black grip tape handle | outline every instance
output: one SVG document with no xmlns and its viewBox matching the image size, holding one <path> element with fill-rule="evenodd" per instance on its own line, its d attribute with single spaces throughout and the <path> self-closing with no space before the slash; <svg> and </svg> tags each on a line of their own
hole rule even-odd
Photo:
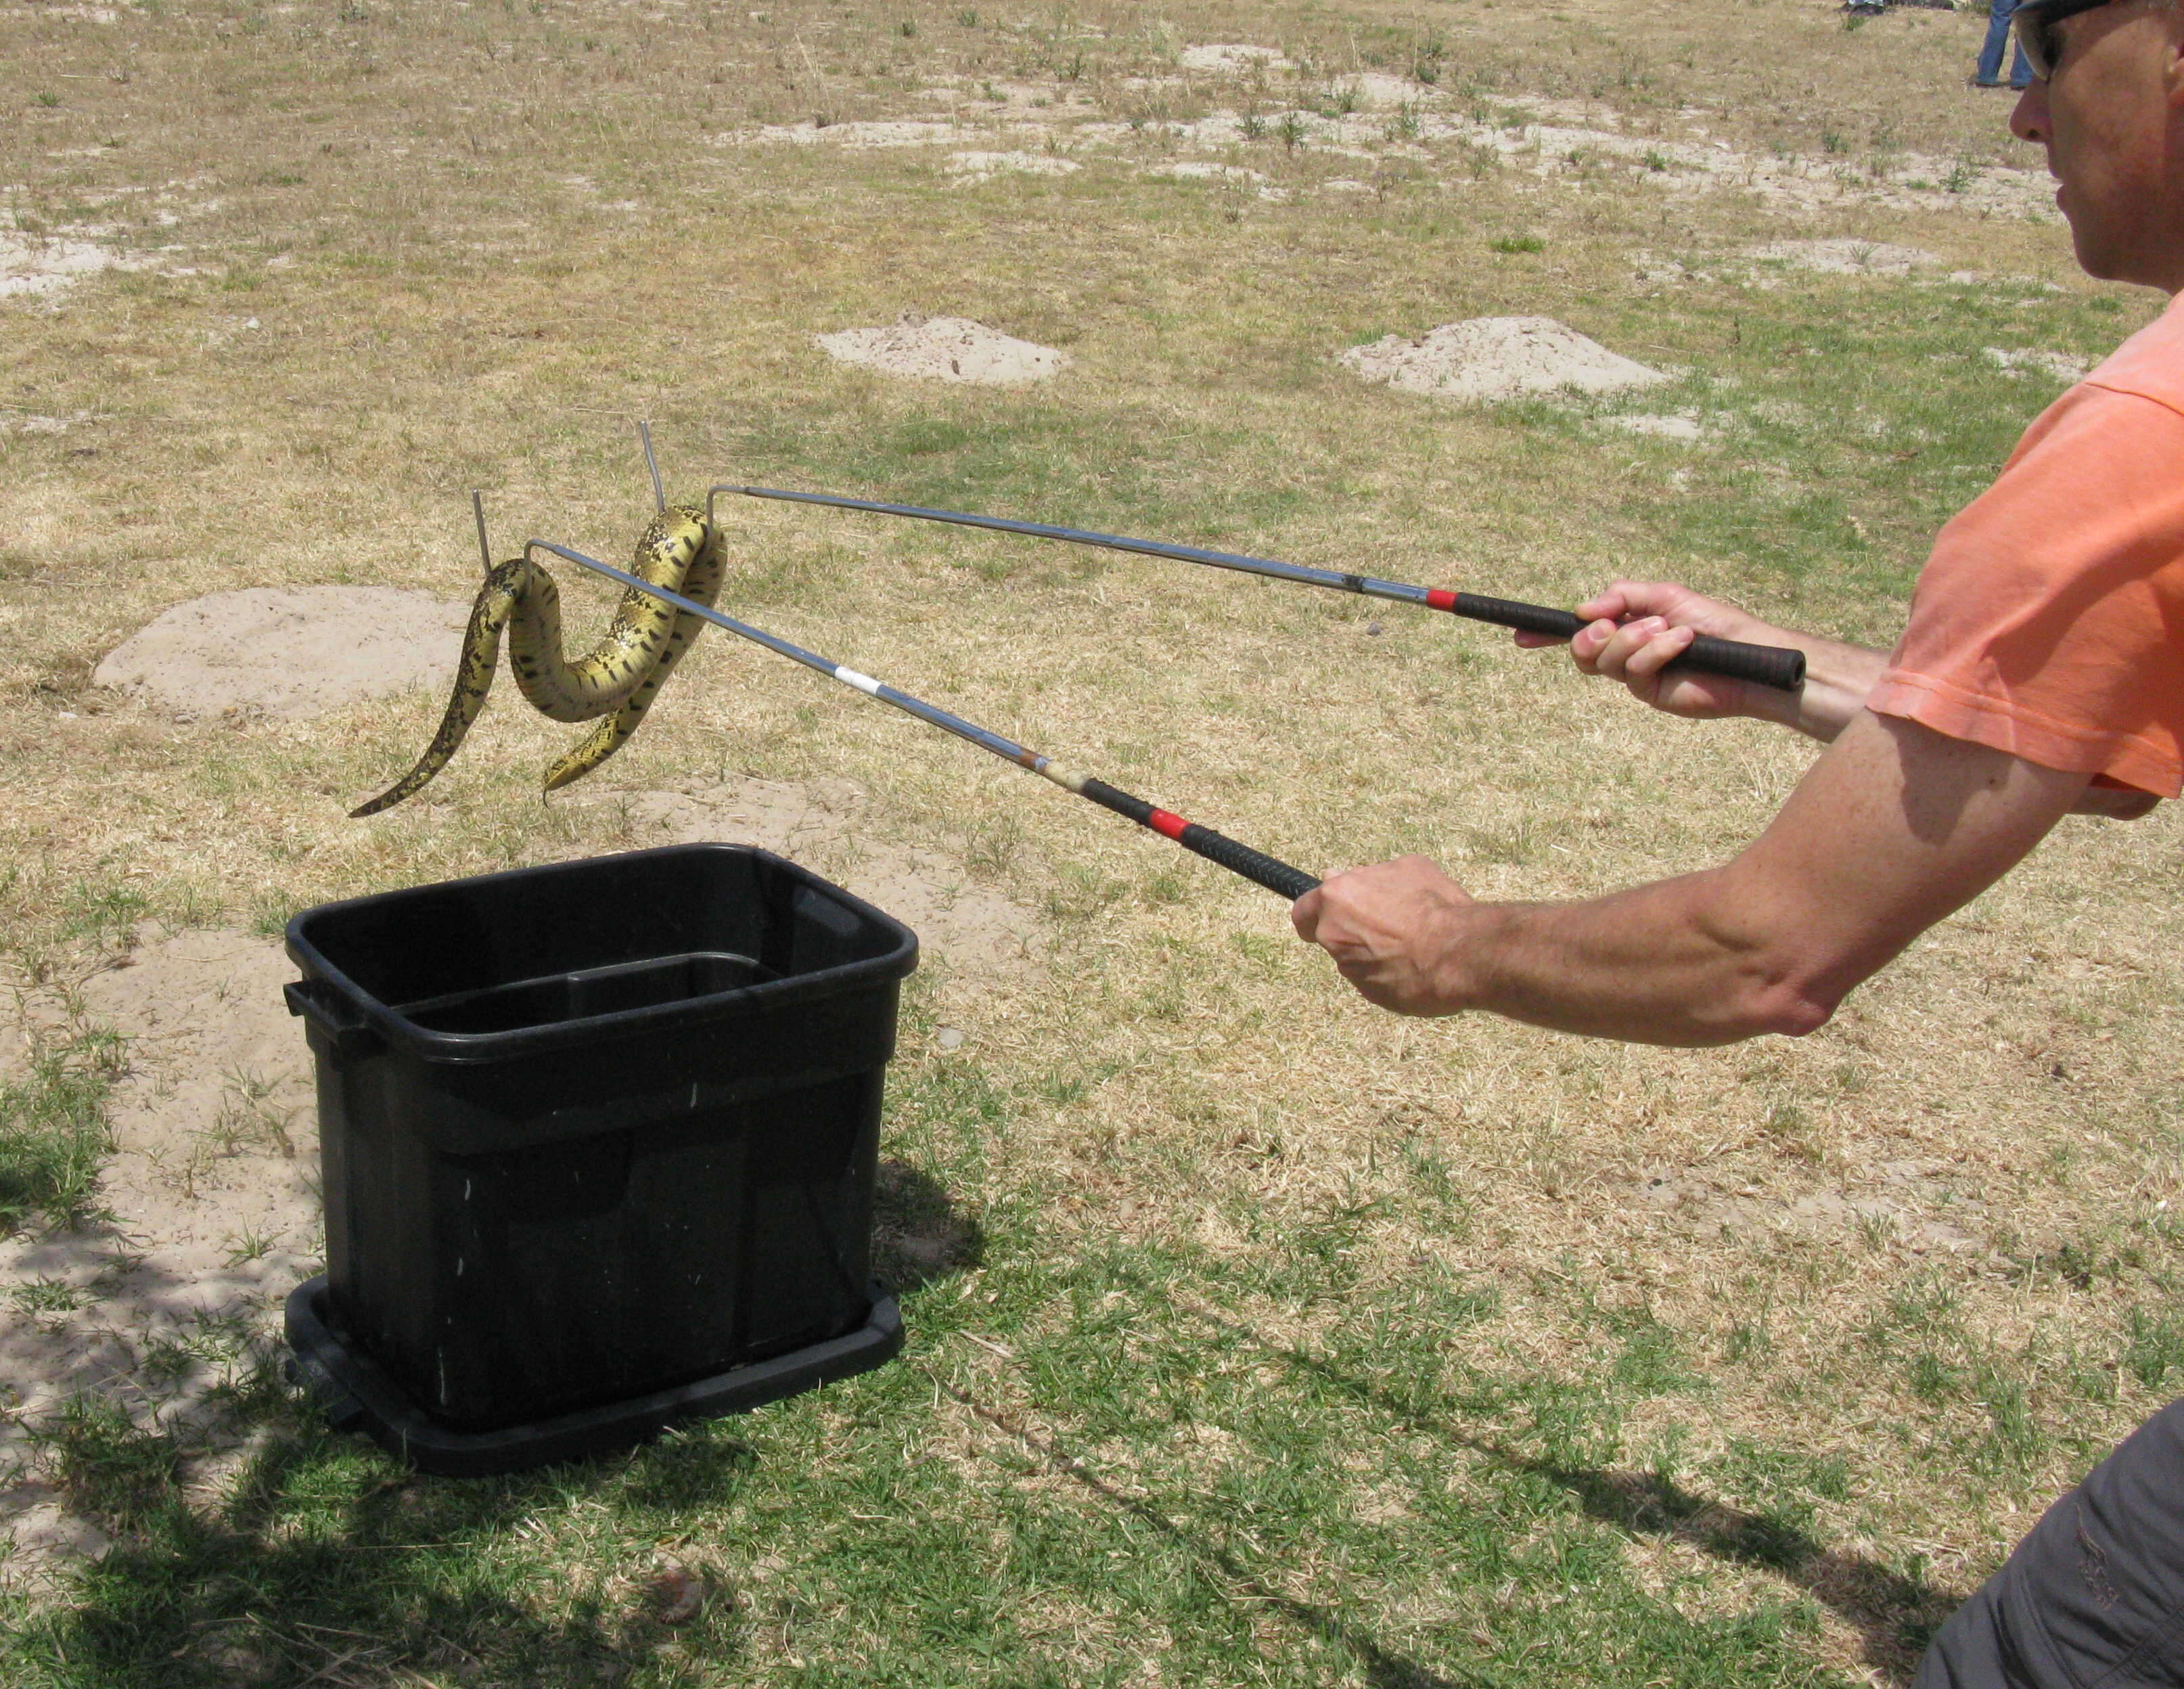
<svg viewBox="0 0 2184 1689">
<path fill-rule="evenodd" d="M 1176 839 L 1186 849 L 1294 902 L 1320 886 L 1319 879 L 1204 826 L 1190 822 Z"/>
<path fill-rule="evenodd" d="M 1698 634 L 1673 664 L 1787 691 L 1796 689 L 1805 677 L 1805 654 L 1793 649 L 1763 645 Z M 1587 623 L 1573 613 L 1544 606 L 1459 592 L 1455 594 L 1454 613 L 1469 618 L 1567 641 Z"/>
<path fill-rule="evenodd" d="M 1318 879 L 1212 830 L 1159 809 L 1146 800 L 1095 778 L 1087 778 L 1077 788 L 1079 795 L 1176 841 L 1190 850 L 1294 902 L 1321 884 Z"/>
</svg>

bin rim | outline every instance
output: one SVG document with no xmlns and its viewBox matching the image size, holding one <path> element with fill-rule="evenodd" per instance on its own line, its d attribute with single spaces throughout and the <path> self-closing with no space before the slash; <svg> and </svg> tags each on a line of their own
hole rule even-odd
<svg viewBox="0 0 2184 1689">
<path fill-rule="evenodd" d="M 727 1006 L 786 1009 L 808 999 L 900 980 L 916 969 L 920 944 L 915 931 L 872 904 L 787 857 L 759 846 L 722 841 L 702 841 L 586 856 L 407 887 L 314 906 L 292 915 L 284 930 L 285 951 L 309 982 L 323 982 L 383 1041 L 445 1065 L 481 1064 L 523 1057 L 542 1045 L 558 1050 L 673 1028 L 688 1021 L 709 1018 Z M 304 934 L 304 923 L 365 906 L 426 892 L 584 869 L 600 864 L 718 853 L 751 859 L 782 868 L 806 887 L 894 935 L 894 944 L 878 956 L 677 1001 L 490 1033 L 441 1033 L 419 1025 L 364 988 Z"/>
</svg>

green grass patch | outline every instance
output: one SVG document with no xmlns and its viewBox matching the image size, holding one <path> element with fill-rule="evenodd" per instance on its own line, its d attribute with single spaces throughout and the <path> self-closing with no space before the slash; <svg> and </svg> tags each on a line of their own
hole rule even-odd
<svg viewBox="0 0 2184 1689">
<path fill-rule="evenodd" d="M 111 1148 L 106 1108 L 113 1085 L 126 1065 L 124 1042 L 110 1030 L 91 1030 L 44 1042 L 36 1048 L 25 1078 L 0 1084 L 0 1231 L 14 1229 L 39 1214 L 64 1224 L 80 1221 L 92 1206 L 98 1171 Z"/>
</svg>

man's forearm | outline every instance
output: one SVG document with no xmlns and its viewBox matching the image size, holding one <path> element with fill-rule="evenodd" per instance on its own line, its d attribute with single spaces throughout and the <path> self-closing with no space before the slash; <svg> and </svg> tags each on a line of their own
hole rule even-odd
<svg viewBox="0 0 2184 1689">
<path fill-rule="evenodd" d="M 1768 940 L 1759 923 L 1723 915 L 1722 869 L 1658 883 L 1603 898 L 1571 904 L 1472 904 L 1453 911 L 1442 936 L 1440 1012 L 1483 1011 L 1574 1034 L 1678 1046 L 1713 1046 L 1769 1033 L 1800 1035 L 1826 1022 L 1840 994 L 1830 982 L 1801 977 L 1794 957 Z"/>
<path fill-rule="evenodd" d="M 1376 1005 L 1429 1016 L 1481 1010 L 1571 1033 L 1668 1045 L 1710 1045 L 1770 1032 L 1798 1034 L 1823 1024 L 1843 996 L 1930 925 L 1964 905 L 2022 857 L 2085 791 L 2086 776 L 2052 770 L 1904 722 L 1864 714 L 1852 719 L 1758 840 L 1723 867 L 1570 905 L 1479 905 L 1431 861 L 1413 856 L 1334 876 L 1291 908 L 1299 935 L 1323 946 L 1349 981 Z"/>
</svg>

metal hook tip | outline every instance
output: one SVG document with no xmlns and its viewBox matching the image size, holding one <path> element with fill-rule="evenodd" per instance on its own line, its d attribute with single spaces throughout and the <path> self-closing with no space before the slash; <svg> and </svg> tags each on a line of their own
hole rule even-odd
<svg viewBox="0 0 2184 1689">
<path fill-rule="evenodd" d="M 493 566 L 482 504 L 482 490 L 472 488 L 471 493 L 482 564 L 485 573 L 491 575 Z"/>
<path fill-rule="evenodd" d="M 666 509 L 663 486 L 651 439 L 649 420 L 639 419 L 637 423 L 644 454 L 655 493 L 656 513 L 664 514 Z"/>
</svg>

